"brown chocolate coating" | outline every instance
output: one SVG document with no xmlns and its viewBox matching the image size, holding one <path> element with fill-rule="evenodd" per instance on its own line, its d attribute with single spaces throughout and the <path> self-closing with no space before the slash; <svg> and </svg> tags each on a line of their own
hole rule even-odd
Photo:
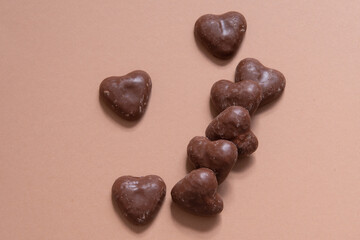
<svg viewBox="0 0 360 240">
<path fill-rule="evenodd" d="M 261 87 L 256 81 L 246 80 L 236 83 L 226 80 L 219 80 L 212 85 L 211 92 L 211 101 L 216 111 L 219 113 L 226 109 L 227 107 L 232 106 L 241 106 L 247 109 L 251 115 L 254 113 L 258 107 L 261 101 L 262 97 L 262 91 Z"/>
<path fill-rule="evenodd" d="M 235 82 L 238 82 L 246 80 L 252 80 L 258 82 L 262 88 L 262 96 L 263 94 L 262 101 L 261 100 L 260 107 L 274 100 L 280 96 L 284 90 L 286 84 L 286 80 L 283 74 L 277 70 L 266 67 L 257 60 L 252 58 L 246 58 L 239 62 L 236 68 L 235 78 Z"/>
<path fill-rule="evenodd" d="M 241 134 L 248 132 L 250 129 L 251 124 L 251 120 L 249 112 L 245 108 L 238 106 L 231 106 L 222 112 L 215 118 L 213 120 L 208 126 L 206 130 L 206 136 L 211 140 L 215 140 L 222 139 L 231 140 L 235 138 Z"/>
<path fill-rule="evenodd" d="M 112 196 L 114 200 L 117 204 L 120 210 L 127 219 L 132 223 L 138 225 L 143 225 L 148 223 L 153 219 L 160 208 L 164 199 L 166 192 L 166 186 L 163 180 L 159 176 L 153 175 L 146 176 L 140 177 L 127 176 L 123 176 L 117 179 L 114 183 L 112 187 Z"/>
<path fill-rule="evenodd" d="M 195 24 L 194 31 L 195 36 L 205 47 L 210 53 L 216 57 L 223 59 L 227 59 L 231 57 L 235 54 L 239 47 L 242 41 L 247 28 L 247 24 L 245 19 L 243 15 L 237 12 L 232 11 L 224 14 L 220 15 L 207 14 L 202 16 L 197 20 Z"/>
<path fill-rule="evenodd" d="M 105 103 L 109 106 L 121 117 L 127 120 L 136 120 L 140 118 L 144 113 L 148 104 L 148 102 L 152 87 L 151 77 L 145 72 L 140 70 L 135 71 L 131 72 L 124 76 L 119 77 L 115 77 L 115 76 L 104 79 L 100 85 L 100 95 L 104 100 Z"/>
<path fill-rule="evenodd" d="M 171 195 L 174 202 L 186 210 L 192 213 L 197 215 L 208 216 L 219 214 L 223 209 L 223 202 L 221 198 L 217 193 L 217 189 L 218 185 L 215 175 L 213 171 L 207 168 L 201 168 L 192 171 L 188 174 L 174 186 L 171 192 Z"/>
<path fill-rule="evenodd" d="M 207 138 L 198 136 L 192 139 L 189 143 L 187 149 L 188 161 L 192 164 L 194 168 L 201 168 L 203 167 L 211 169 L 215 174 L 217 178 L 219 184 L 223 182 L 236 162 L 238 155 L 238 150 L 234 143 L 224 140 L 211 141 Z"/>
<path fill-rule="evenodd" d="M 232 141 L 236 146 L 238 150 L 238 156 L 242 157 L 247 156 L 255 152 L 258 147 L 258 142 L 257 138 L 252 131 L 248 131 L 247 133 L 241 134 L 232 140 Z"/>
<path fill-rule="evenodd" d="M 238 156 L 241 157 L 249 155 L 257 149 L 258 145 L 258 141 L 255 135 L 251 132 L 250 128 L 251 124 L 250 114 L 245 108 L 238 106 L 231 106 L 226 109 L 217 116 L 208 126 L 206 130 L 206 137 L 212 140 L 225 139 L 233 142 L 237 146 L 238 150 Z"/>
</svg>

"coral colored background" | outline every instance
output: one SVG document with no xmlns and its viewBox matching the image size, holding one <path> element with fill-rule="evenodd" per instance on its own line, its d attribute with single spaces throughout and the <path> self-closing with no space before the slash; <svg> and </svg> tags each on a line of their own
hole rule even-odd
<svg viewBox="0 0 360 240">
<path fill-rule="evenodd" d="M 315 1 L 300 0 L 258 1 L 251 0 L 237 1 L 150 1 L 80 0 L 50 1 L 0 0 L 0 239 L 32 240 L 47 239 L 196 239 L 298 240 L 309 239 L 326 240 L 337 239 L 356 240 L 360 238 L 360 2 L 331 0 Z M 253 120 L 253 130 L 261 143 L 253 157 L 237 164 L 219 190 L 225 205 L 224 210 L 218 217 L 210 218 L 194 217 L 171 204 L 170 191 L 172 186 L 186 174 L 186 146 L 192 137 L 203 134 L 212 117 L 209 105 L 209 94 L 212 84 L 219 79 L 233 80 L 236 64 L 245 57 L 256 57 L 266 65 L 282 71 L 288 80 L 284 96 L 275 103 L 258 111 Z M 154 222 L 149 227 L 132 227 L 114 211 L 110 196 L 111 183 L 118 177 L 126 174 L 135 175 L 158 174 L 165 180 L 168 190 L 164 204 Z M 144 69 L 153 79 L 153 89 L 146 115 L 136 125 L 123 122 L 99 103 L 98 86 L 105 77 L 125 74 L 136 69 Z M 198 17 L 207 13 L 221 13 L 235 9 L 244 14 L 248 23 L 248 30 L 240 50 L 231 61 L 223 62 L 214 59 L 197 46 L 193 36 L 193 25 Z"/>
</svg>

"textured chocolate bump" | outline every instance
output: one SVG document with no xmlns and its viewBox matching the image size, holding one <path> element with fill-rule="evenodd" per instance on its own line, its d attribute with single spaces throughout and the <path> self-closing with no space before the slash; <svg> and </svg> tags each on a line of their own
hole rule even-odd
<svg viewBox="0 0 360 240">
<path fill-rule="evenodd" d="M 187 149 L 188 161 L 192 164 L 194 168 L 200 168 L 205 167 L 213 170 L 217 178 L 219 184 L 223 182 L 236 162 L 238 155 L 238 151 L 236 145 L 230 141 L 224 140 L 211 141 L 207 138 L 198 136 L 192 139 L 189 143 Z"/>
<path fill-rule="evenodd" d="M 140 177 L 127 176 L 123 176 L 117 179 L 114 183 L 112 189 L 112 196 L 114 200 L 118 206 L 123 215 L 132 223 L 138 225 L 142 225 L 146 224 L 152 220 L 155 216 L 161 206 L 165 196 L 166 192 L 166 186 L 163 180 L 159 176 L 153 175 L 146 176 Z"/>
<path fill-rule="evenodd" d="M 262 100 L 259 106 L 262 106 L 278 98 L 283 92 L 285 88 L 286 84 L 286 80 L 283 74 L 277 70 L 266 67 L 256 59 L 252 58 L 246 58 L 239 62 L 236 68 L 235 78 L 235 82 L 240 82 L 246 80 L 250 80 L 257 81 L 260 85 L 262 89 Z"/>
<path fill-rule="evenodd" d="M 195 24 L 194 31 L 195 36 L 202 45 L 213 55 L 218 58 L 225 59 L 231 58 L 235 54 L 239 47 L 244 37 L 247 27 L 246 21 L 243 15 L 237 12 L 232 11 L 221 15 L 207 14 L 202 16 L 197 20 Z"/>
<path fill-rule="evenodd" d="M 216 111 L 219 113 L 223 111 L 228 107 L 233 106 L 241 106 L 247 109 L 251 115 L 254 113 L 258 107 L 261 101 L 262 97 L 262 91 L 261 87 L 256 81 L 246 80 L 236 83 L 226 80 L 221 80 L 214 83 L 211 90 L 211 101 Z"/>
<path fill-rule="evenodd" d="M 104 100 L 105 103 L 117 114 L 121 117 L 127 120 L 136 120 L 140 118 L 144 113 L 146 109 L 152 88 L 152 84 L 150 76 L 146 72 L 139 70 L 130 73 L 124 76 L 119 77 L 115 77 L 115 76 L 104 79 L 100 85 L 100 95 Z"/>
<path fill-rule="evenodd" d="M 223 209 L 223 202 L 221 198 L 217 193 L 217 189 L 218 185 L 215 175 L 213 171 L 207 168 L 201 168 L 192 171 L 188 174 L 174 186 L 171 192 L 171 195 L 174 202 L 186 210 L 192 213 L 197 215 L 208 216 L 219 214 Z"/>
<path fill-rule="evenodd" d="M 258 141 L 255 135 L 250 131 L 250 127 L 251 121 L 249 112 L 245 108 L 238 106 L 232 106 L 227 108 L 216 117 L 208 126 L 205 133 L 207 137 L 211 140 L 225 139 L 233 142 L 238 148 L 238 156 L 241 157 L 249 155 L 253 153 L 257 149 L 258 145 Z"/>
</svg>

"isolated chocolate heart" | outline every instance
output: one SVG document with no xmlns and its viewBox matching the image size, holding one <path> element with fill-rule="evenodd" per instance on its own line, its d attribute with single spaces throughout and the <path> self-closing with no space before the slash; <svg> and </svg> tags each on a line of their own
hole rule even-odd
<svg viewBox="0 0 360 240">
<path fill-rule="evenodd" d="M 232 142 L 225 140 L 210 141 L 207 137 L 196 136 L 189 143 L 187 147 L 187 152 L 188 160 L 194 168 L 201 168 L 203 167 L 211 169 L 215 174 L 217 178 L 219 184 L 223 182 L 236 162 L 238 155 L 237 147 Z"/>
<path fill-rule="evenodd" d="M 235 78 L 235 82 L 238 82 L 246 80 L 252 80 L 258 82 L 262 88 L 262 96 L 263 94 L 262 101 L 261 100 L 260 107 L 274 100 L 280 96 L 284 90 L 286 84 L 286 80 L 283 74 L 277 70 L 266 67 L 257 60 L 252 58 L 246 58 L 239 62 L 236 68 Z"/>
<path fill-rule="evenodd" d="M 230 106 L 241 106 L 247 109 L 251 115 L 254 113 L 258 107 L 261 101 L 262 97 L 262 90 L 260 86 L 256 81 L 246 80 L 236 83 L 226 80 L 219 80 L 212 85 L 211 92 L 211 101 L 218 114 Z"/>
<path fill-rule="evenodd" d="M 166 192 L 166 186 L 163 180 L 159 176 L 153 175 L 149 175 L 147 176 L 139 177 L 127 176 L 123 176 L 117 179 L 114 183 L 112 189 L 112 196 L 114 200 L 117 204 L 119 208 L 122 213 L 128 220 L 134 224 L 138 225 L 142 225 L 148 223 L 153 219 L 160 208 L 164 199 Z"/>
<path fill-rule="evenodd" d="M 257 149 L 258 145 L 258 141 L 255 135 L 251 132 L 250 128 L 251 124 L 250 114 L 245 108 L 238 106 L 231 106 L 226 109 L 217 116 L 208 126 L 206 130 L 206 137 L 212 140 L 225 139 L 233 142 L 237 146 L 238 150 L 238 156 L 243 157 L 251 154 Z"/>
<path fill-rule="evenodd" d="M 196 38 L 199 42 L 203 44 L 206 49 L 214 56 L 223 59 L 227 59 L 232 57 L 238 49 L 242 41 L 247 28 L 246 20 L 243 15 L 237 12 L 232 11 L 224 14 L 220 15 L 207 14 L 202 16 L 196 21 L 194 29 L 194 33 Z"/>
<path fill-rule="evenodd" d="M 104 102 L 108 105 L 121 117 L 127 120 L 136 120 L 140 118 L 144 113 L 148 103 L 149 97 L 151 92 L 152 84 L 150 76 L 146 72 L 139 70 L 131 72 L 124 76 L 119 77 L 115 77 L 115 76 L 104 79 L 100 85 L 100 95 L 104 100 Z"/>
<path fill-rule="evenodd" d="M 173 201 L 180 206 L 193 214 L 207 216 L 214 215 L 220 213 L 223 209 L 223 202 L 221 198 L 217 193 L 217 189 L 218 185 L 215 175 L 213 171 L 207 168 L 201 168 L 192 171 L 188 174 L 173 187 L 171 194 Z"/>
</svg>

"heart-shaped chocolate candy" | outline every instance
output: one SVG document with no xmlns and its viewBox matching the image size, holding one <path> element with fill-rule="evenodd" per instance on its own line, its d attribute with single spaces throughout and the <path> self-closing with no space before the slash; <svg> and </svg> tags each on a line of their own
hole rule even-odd
<svg viewBox="0 0 360 240">
<path fill-rule="evenodd" d="M 114 200 L 117 204 L 120 210 L 127 219 L 134 224 L 138 225 L 142 225 L 147 223 L 153 219 L 160 208 L 164 199 L 166 192 L 166 186 L 163 180 L 159 176 L 153 175 L 146 176 L 140 177 L 127 176 L 123 176 L 117 179 L 114 183 L 112 187 L 112 196 Z"/>
<path fill-rule="evenodd" d="M 233 142 L 237 146 L 238 150 L 238 156 L 241 157 L 249 155 L 257 149 L 258 145 L 258 141 L 255 135 L 251 132 L 250 128 L 251 124 L 250 114 L 245 108 L 238 106 L 231 106 L 226 109 L 217 116 L 208 126 L 206 130 L 206 137 L 212 140 L 225 139 Z"/>
<path fill-rule="evenodd" d="M 286 84 L 286 80 L 283 74 L 277 70 L 266 67 L 257 60 L 252 58 L 246 58 L 239 62 L 236 68 L 235 78 L 235 82 L 239 82 L 245 80 L 252 80 L 258 82 L 262 88 L 262 96 L 263 94 L 262 101 L 261 100 L 260 107 L 274 100 L 280 96 L 284 90 Z"/>
<path fill-rule="evenodd" d="M 238 156 L 238 152 L 237 148 L 234 143 L 226 140 L 222 140 L 212 141 L 205 137 L 197 136 L 192 139 L 188 144 L 187 149 L 188 161 L 192 164 L 194 168 L 200 168 L 204 167 L 213 170 L 217 178 L 219 184 L 223 182 L 236 162 Z"/>
<path fill-rule="evenodd" d="M 247 133 L 241 134 L 232 140 L 233 143 L 237 146 L 238 150 L 238 156 L 242 157 L 247 156 L 255 152 L 258 146 L 258 142 L 257 138 L 252 131 L 248 131 Z"/>
<path fill-rule="evenodd" d="M 131 72 L 124 76 L 118 77 L 111 77 L 104 79 L 100 85 L 100 96 L 104 99 L 105 103 L 111 107 L 119 116 L 127 120 L 136 120 L 140 118 L 144 113 L 148 103 L 149 97 L 151 92 L 152 84 L 150 76 L 146 72 L 139 70 Z"/>
<path fill-rule="evenodd" d="M 246 80 L 236 83 L 226 80 L 219 80 L 212 85 L 211 92 L 211 101 L 216 111 L 219 113 L 226 109 L 227 107 L 232 106 L 241 106 L 247 109 L 251 115 L 254 113 L 258 107 L 261 101 L 262 97 L 262 91 L 261 87 L 256 81 Z"/>
<path fill-rule="evenodd" d="M 192 171 L 188 174 L 174 186 L 171 192 L 171 195 L 174 202 L 190 212 L 197 215 L 207 216 L 214 215 L 220 213 L 223 209 L 223 202 L 221 198 L 217 193 L 217 189 L 218 185 L 215 175 L 213 171 L 207 168 L 201 168 Z"/>
<path fill-rule="evenodd" d="M 202 16 L 197 20 L 195 24 L 194 31 L 195 36 L 205 47 L 210 53 L 216 57 L 223 59 L 227 59 L 233 56 L 238 49 L 242 41 L 247 28 L 246 20 L 243 15 L 237 12 L 232 11 L 224 14 L 220 15 L 207 14 Z"/>
</svg>

